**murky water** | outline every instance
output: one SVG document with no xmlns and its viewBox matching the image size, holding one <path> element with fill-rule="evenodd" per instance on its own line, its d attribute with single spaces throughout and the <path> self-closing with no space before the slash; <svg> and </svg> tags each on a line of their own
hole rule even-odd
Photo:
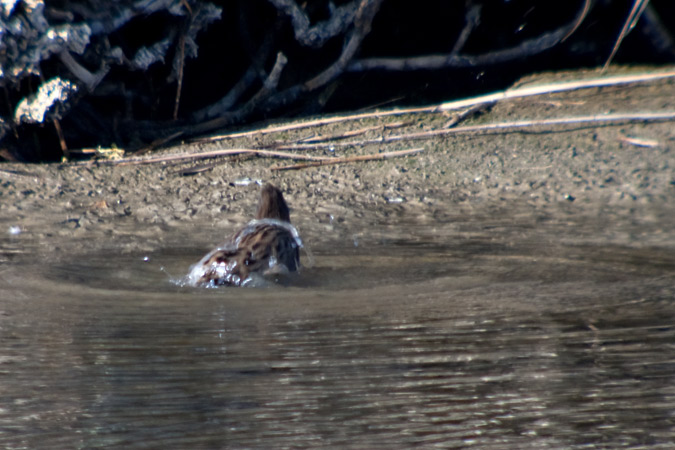
<svg viewBox="0 0 675 450">
<path fill-rule="evenodd" d="M 201 256 L 201 249 L 171 248 L 126 255 L 96 253 L 77 258 L 61 255 L 49 262 L 23 263 L 21 258 L 5 258 L 0 273 L 0 448 L 433 448 L 671 448 L 675 438 L 675 257 L 673 232 L 655 233 L 639 224 L 611 227 L 601 221 L 539 220 L 513 217 L 438 218 L 420 223 L 395 218 L 371 232 L 345 233 L 350 238 L 310 243 L 316 263 L 290 286 L 261 289 L 198 289 L 176 286 L 166 274 L 180 275 Z M 29 237 L 3 238 L 3 246 L 14 250 L 30 245 Z"/>
</svg>

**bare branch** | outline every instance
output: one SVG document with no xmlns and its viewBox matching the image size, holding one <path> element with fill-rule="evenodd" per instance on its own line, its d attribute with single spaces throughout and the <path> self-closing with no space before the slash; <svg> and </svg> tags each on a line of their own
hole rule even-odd
<svg viewBox="0 0 675 450">
<path fill-rule="evenodd" d="M 64 50 L 58 55 L 61 61 L 75 77 L 77 77 L 87 88 L 89 92 L 93 91 L 108 73 L 110 69 L 107 64 L 100 68 L 96 73 L 92 73 L 77 62 L 72 56 L 68 50 Z"/>
<path fill-rule="evenodd" d="M 359 49 L 362 41 L 370 31 L 373 18 L 378 11 L 383 0 L 362 0 L 354 21 L 354 28 L 350 34 L 340 57 L 331 66 L 315 77 L 304 84 L 306 90 L 311 91 L 323 86 L 343 73 L 354 56 Z"/>
<path fill-rule="evenodd" d="M 366 58 L 354 61 L 345 69 L 350 72 L 359 72 L 373 70 L 405 71 L 422 70 L 431 70 L 445 68 L 463 68 L 494 64 L 506 62 L 540 53 L 553 47 L 566 39 L 572 32 L 576 30 L 588 11 L 588 5 L 591 0 L 585 0 L 584 6 L 577 15 L 572 22 L 552 32 L 544 34 L 536 38 L 527 40 L 516 46 L 479 55 L 465 55 L 453 52 L 449 54 L 420 56 L 407 58 Z"/>
<path fill-rule="evenodd" d="M 190 131 L 194 133 L 202 133 L 241 121 L 248 117 L 254 112 L 263 109 L 267 112 L 272 111 L 296 101 L 302 95 L 326 85 L 344 72 L 347 66 L 359 49 L 362 41 L 370 31 L 373 18 L 378 11 L 383 0 L 361 0 L 354 19 L 354 29 L 350 32 L 345 46 L 339 58 L 330 66 L 318 75 L 303 84 L 293 86 L 283 91 L 276 93 L 265 87 L 242 107 L 235 112 L 223 114 L 219 117 L 192 127 Z M 267 80 L 275 80 L 271 75 L 276 75 L 274 68 Z M 281 69 L 286 61 L 285 56 Z M 280 63 L 278 58 L 275 67 Z"/>
<path fill-rule="evenodd" d="M 336 7 L 331 6 L 331 15 L 329 20 L 321 22 L 314 26 L 310 26 L 310 20 L 303 10 L 292 0 L 269 0 L 279 11 L 291 17 L 291 21 L 296 39 L 301 45 L 318 48 L 324 45 L 326 41 L 344 32 L 352 25 L 357 8 L 354 2 L 342 6 Z"/>
<path fill-rule="evenodd" d="M 251 66 L 230 90 L 228 93 L 215 103 L 194 113 L 194 120 L 199 122 L 208 119 L 227 113 L 233 105 L 237 102 L 247 89 L 249 89 L 258 78 L 256 66 Z"/>
<path fill-rule="evenodd" d="M 456 55 L 463 48 L 471 33 L 476 26 L 479 22 L 480 14 L 480 9 L 481 9 L 479 5 L 473 5 L 467 12 L 465 19 L 465 25 L 450 53 L 452 55 Z"/>
</svg>

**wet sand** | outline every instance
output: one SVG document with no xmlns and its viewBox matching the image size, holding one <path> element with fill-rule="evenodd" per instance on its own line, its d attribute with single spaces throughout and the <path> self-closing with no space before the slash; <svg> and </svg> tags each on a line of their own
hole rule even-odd
<svg viewBox="0 0 675 450">
<path fill-rule="evenodd" d="M 595 124 L 514 132 L 452 135 L 396 144 L 342 147 L 303 154 L 344 156 L 421 147 L 425 150 L 413 156 L 374 162 L 360 162 L 290 171 L 271 171 L 273 166 L 293 163 L 287 160 L 240 157 L 181 164 L 169 163 L 143 165 L 65 164 L 24 165 L 11 163 L 0 165 L 0 219 L 7 249 L 0 258 L 0 263 L 27 255 L 20 243 L 30 241 L 33 250 L 49 256 L 105 248 L 123 252 L 150 250 L 171 245 L 170 236 L 181 236 L 181 244 L 207 248 L 247 221 L 254 212 L 259 187 L 255 181 L 270 181 L 284 190 L 295 222 L 309 240 L 340 242 L 382 222 L 395 227 L 394 215 L 413 216 L 423 224 L 445 216 L 490 216 L 513 210 L 524 216 L 600 217 L 618 231 L 613 238 L 625 241 L 621 244 L 675 246 L 672 222 L 675 210 L 675 128 L 672 121 L 654 122 L 648 121 L 599 126 Z M 465 121 L 462 125 L 609 113 L 675 110 L 675 81 L 669 79 L 647 83 L 591 89 L 504 101 Z M 441 129 L 451 116 L 441 113 L 424 113 L 347 121 L 319 127 L 203 143 L 187 143 L 158 153 L 169 154 L 261 146 L 280 140 L 293 142 L 310 136 L 325 136 L 399 122 L 407 126 L 387 130 L 375 129 L 353 140 Z M 643 224 L 645 236 L 621 236 L 622 224 Z M 524 81 L 581 78 L 589 73 L 547 74 Z M 213 169 L 183 177 L 181 169 L 215 163 Z"/>
</svg>

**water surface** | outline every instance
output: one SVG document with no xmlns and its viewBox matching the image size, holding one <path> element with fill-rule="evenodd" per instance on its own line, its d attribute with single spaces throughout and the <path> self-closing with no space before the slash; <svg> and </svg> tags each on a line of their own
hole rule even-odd
<svg viewBox="0 0 675 450">
<path fill-rule="evenodd" d="M 413 218 L 394 218 L 369 231 L 351 231 L 309 243 L 316 263 L 289 286 L 260 289 L 194 289 L 172 283 L 171 276 L 183 275 L 204 249 L 176 245 L 130 254 L 87 252 L 77 255 L 55 254 L 53 260 L 32 261 L 19 255 L 31 246 L 30 237 L 4 237 L 0 272 L 0 445 L 4 448 L 469 448 L 671 448 L 675 435 L 675 257 L 672 232 L 653 239 L 640 223 L 609 227 L 603 221 L 509 217 L 436 218 L 419 223 Z"/>
</svg>

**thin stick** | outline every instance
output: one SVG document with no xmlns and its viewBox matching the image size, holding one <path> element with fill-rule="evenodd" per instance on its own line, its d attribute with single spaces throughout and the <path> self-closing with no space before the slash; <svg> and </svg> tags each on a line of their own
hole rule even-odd
<svg viewBox="0 0 675 450">
<path fill-rule="evenodd" d="M 283 132 L 328 125 L 342 122 L 409 114 L 429 113 L 459 109 L 470 107 L 480 104 L 495 102 L 508 99 L 582 89 L 607 86 L 653 81 L 669 78 L 675 78 L 675 70 L 670 69 L 665 71 L 608 77 L 600 77 L 591 79 L 557 83 L 552 83 L 534 86 L 515 88 L 476 97 L 429 106 L 379 111 L 331 117 L 284 125 L 214 136 L 196 140 L 196 142 L 208 142 L 227 139 L 232 139 Z"/>
<path fill-rule="evenodd" d="M 316 143 L 340 140 L 358 136 L 365 134 L 370 131 L 385 130 L 405 127 L 410 125 L 414 122 L 395 122 L 395 123 L 372 126 L 349 131 L 342 133 L 324 136 L 317 136 L 303 139 L 297 142 L 310 143 Z"/>
<path fill-rule="evenodd" d="M 442 128 L 452 128 L 457 126 L 461 122 L 467 119 L 467 118 L 480 112 L 487 108 L 489 106 L 486 104 L 478 104 L 457 113 L 445 124 L 444 124 Z"/>
<path fill-rule="evenodd" d="M 624 39 L 633 28 L 649 3 L 648 0 L 635 0 L 631 10 L 610 54 L 602 68 L 602 72 L 606 70 L 610 64 Z"/>
<path fill-rule="evenodd" d="M 175 162 L 206 159 L 227 156 L 231 156 L 243 154 L 249 154 L 259 156 L 314 161 L 329 160 L 333 158 L 327 157 L 305 155 L 285 152 L 254 149 L 238 148 L 240 149 L 229 149 L 206 152 L 186 154 L 177 154 L 160 156 L 149 158 L 128 158 L 106 161 L 96 161 L 95 163 L 106 165 L 138 165 L 159 163 L 166 162 Z M 86 162 L 85 164 L 90 164 L 93 162 Z"/>
<path fill-rule="evenodd" d="M 173 115 L 173 121 L 177 120 L 180 103 L 184 75 L 185 57 L 185 50 L 186 36 L 190 23 L 193 19 L 193 12 L 187 0 L 181 0 L 181 4 L 184 6 L 188 13 L 188 15 L 182 25 L 178 41 L 179 56 L 178 54 L 179 61 L 177 73 L 177 82 Z"/>
<path fill-rule="evenodd" d="M 675 119 L 675 111 L 666 111 L 658 113 L 644 112 L 621 114 L 596 115 L 534 120 L 529 120 L 468 126 L 391 136 L 359 141 L 345 142 L 336 142 L 329 144 L 296 144 L 278 147 L 282 149 L 319 149 L 331 146 L 337 147 L 358 146 L 427 139 L 439 136 L 463 133 L 488 132 L 506 132 L 544 126 L 585 124 L 639 121 L 663 121 Z M 134 165 L 205 159 L 243 154 L 249 154 L 259 156 L 322 162 L 327 161 L 336 161 L 333 163 L 385 158 L 387 154 L 357 156 L 344 158 L 339 158 L 305 155 L 280 151 L 240 148 L 188 154 L 159 156 L 151 158 L 128 158 L 106 161 L 95 161 L 99 164 L 112 165 Z M 273 170 L 286 170 L 278 167 Z M 398 153 L 392 152 L 392 156 Z"/>
<path fill-rule="evenodd" d="M 397 157 L 409 155 L 423 151 L 425 148 L 414 148 L 405 150 L 381 153 L 377 154 L 352 156 L 348 157 L 330 158 L 320 161 L 284 166 L 274 166 L 269 169 L 275 171 L 292 170 L 297 170 L 311 167 L 315 167 L 327 165 L 331 165 L 361 161 L 365 161 L 382 160 Z"/>
<path fill-rule="evenodd" d="M 412 113 L 432 112 L 438 108 L 436 105 L 431 107 L 410 108 L 406 109 L 387 111 L 363 113 L 351 115 L 330 117 L 285 125 L 267 127 L 267 128 L 246 131 L 227 134 L 198 139 L 192 142 L 208 142 L 228 139 L 232 139 L 290 131 L 308 128 L 318 127 L 348 121 L 353 121 L 371 118 L 387 117 L 394 115 L 400 115 Z"/>
<path fill-rule="evenodd" d="M 70 154 L 60 123 L 58 119 L 53 119 L 52 121 L 58 137 L 61 150 L 63 155 L 66 159 L 70 159 Z"/>
<path fill-rule="evenodd" d="M 588 124 L 602 124 L 616 122 L 657 121 L 666 121 L 675 119 L 675 111 L 665 111 L 661 112 L 647 112 L 625 113 L 579 116 L 534 120 L 528 120 L 479 125 L 475 125 L 423 132 L 406 135 L 391 136 L 384 139 L 387 142 L 392 142 L 430 137 L 447 134 L 477 132 L 504 131 L 546 126 Z M 382 140 L 373 140 L 374 143 Z"/>
<path fill-rule="evenodd" d="M 566 82 L 549 83 L 541 85 L 519 87 L 472 98 L 444 103 L 439 106 L 440 111 L 444 111 L 464 108 L 482 103 L 492 103 L 502 100 L 574 90 L 649 81 L 675 77 L 675 70 L 664 71 L 666 72 L 631 75 L 623 75 L 608 77 L 601 77 L 584 80 L 577 80 Z"/>
<path fill-rule="evenodd" d="M 179 61 L 177 77 L 177 82 L 175 98 L 173 114 L 173 120 L 177 120 L 182 90 L 183 78 L 184 74 L 185 54 L 185 32 L 182 32 L 180 36 L 178 45 L 179 49 Z"/>
<path fill-rule="evenodd" d="M 318 149 L 330 147 L 350 147 L 371 145 L 432 138 L 438 136 L 463 133 L 486 132 L 507 132 L 514 130 L 546 126 L 585 124 L 602 124 L 615 122 L 654 121 L 665 121 L 675 119 L 675 111 L 665 111 L 656 113 L 649 112 L 580 116 L 535 120 L 528 120 L 490 124 L 475 125 L 413 133 L 383 137 L 358 141 L 310 144 L 294 144 L 275 147 L 284 150 L 303 150 Z"/>
<path fill-rule="evenodd" d="M 183 134 L 183 131 L 179 131 L 165 137 L 159 138 L 155 140 L 145 147 L 133 152 L 133 156 L 139 156 L 149 152 L 162 145 L 179 137 Z"/>
</svg>

